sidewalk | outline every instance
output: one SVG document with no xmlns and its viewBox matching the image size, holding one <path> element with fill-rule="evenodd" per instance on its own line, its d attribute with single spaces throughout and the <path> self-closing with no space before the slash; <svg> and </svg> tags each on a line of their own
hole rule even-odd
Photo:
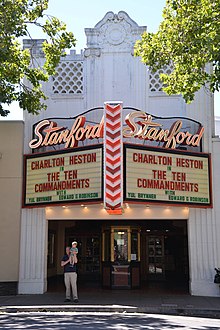
<svg viewBox="0 0 220 330">
<path fill-rule="evenodd" d="M 27 295 L 5 296 L 0 296 L 0 313 L 7 312 L 19 312 L 54 311 L 95 312 L 128 312 L 166 314 L 177 315 L 200 316 L 216 318 L 220 318 L 220 298 L 216 297 L 205 297 L 191 296 L 188 294 L 161 294 L 159 295 L 146 293 L 142 290 L 107 290 L 95 288 L 93 289 L 88 289 L 80 290 L 79 295 L 79 304 L 69 303 L 64 303 L 65 294 L 58 292 L 46 293 L 42 295 Z"/>
</svg>

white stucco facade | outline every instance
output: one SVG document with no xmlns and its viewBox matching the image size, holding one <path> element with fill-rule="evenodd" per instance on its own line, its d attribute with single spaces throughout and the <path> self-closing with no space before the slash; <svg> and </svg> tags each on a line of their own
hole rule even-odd
<svg viewBox="0 0 220 330">
<path fill-rule="evenodd" d="M 201 123 L 205 129 L 202 152 L 211 153 L 212 163 L 212 176 L 213 208 L 172 207 L 168 209 L 164 206 L 152 206 L 149 210 L 139 205 L 134 204 L 121 215 L 122 219 L 134 219 L 138 215 L 138 219 L 182 219 L 187 220 L 189 260 L 189 290 L 192 295 L 211 296 L 220 296 L 219 286 L 213 282 L 215 272 L 214 268 L 220 266 L 220 207 L 219 203 L 220 195 L 220 157 L 220 139 L 215 137 L 213 99 L 212 95 L 202 90 L 197 94 L 194 102 L 190 105 L 186 105 L 181 96 L 167 96 L 160 89 L 160 83 L 156 76 L 151 75 L 148 69 L 133 53 L 134 43 L 147 28 L 138 26 L 124 11 L 117 14 L 110 12 L 93 28 L 85 29 L 87 40 L 87 47 L 81 54 L 77 54 L 73 51 L 61 60 L 60 69 L 61 76 L 65 71 L 66 82 L 60 78 L 51 79 L 49 83 L 43 86 L 48 96 L 48 108 L 37 116 L 25 114 L 25 127 L 24 150 L 26 154 L 32 153 L 27 143 L 32 139 L 32 125 L 45 118 L 60 117 L 72 117 L 94 107 L 102 107 L 105 101 L 122 101 L 124 106 L 134 107 L 156 116 L 165 117 L 174 116 L 191 118 Z M 20 255 L 19 294 L 44 293 L 47 289 L 46 279 L 47 275 L 47 225 L 49 220 L 85 219 L 93 221 L 101 219 L 109 219 L 109 215 L 103 209 L 100 204 L 84 209 L 80 205 L 64 209 L 60 206 L 48 208 L 22 209 Z M 43 61 L 41 50 L 41 40 L 37 40 L 35 48 L 39 61 Z M 71 77 L 65 68 L 71 68 L 71 62 L 74 67 L 72 74 L 76 74 L 75 85 L 70 83 Z M 29 47 L 27 40 L 23 46 Z M 111 219 L 118 217 L 112 214 Z M 64 94 L 62 88 L 66 89 Z M 72 92 L 68 92 L 72 88 Z"/>
<path fill-rule="evenodd" d="M 219 136 L 220 134 L 220 116 L 215 116 L 215 131 L 217 136 Z"/>
</svg>

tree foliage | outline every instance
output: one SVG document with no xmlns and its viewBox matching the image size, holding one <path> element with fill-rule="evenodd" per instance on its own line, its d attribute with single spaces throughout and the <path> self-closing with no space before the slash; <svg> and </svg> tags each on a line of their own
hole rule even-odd
<svg viewBox="0 0 220 330">
<path fill-rule="evenodd" d="M 55 74 L 55 69 L 60 60 L 60 56 L 65 56 L 65 48 L 70 48 L 75 45 L 75 39 L 72 32 L 67 32 L 65 24 L 58 19 L 46 14 L 49 0 L 0 0 L 0 115 L 5 117 L 9 113 L 8 106 L 14 101 L 18 101 L 20 107 L 30 113 L 37 114 L 41 110 L 46 108 L 44 101 L 47 98 L 41 89 L 41 82 L 48 81 L 50 75 Z M 45 40 L 43 43 L 42 48 L 45 55 L 45 62 L 43 67 L 38 66 L 31 49 L 22 49 L 22 38 L 31 38 L 30 31 L 30 26 L 34 26 L 42 30 L 45 34 Z M 24 84 L 24 78 L 28 83 Z"/>
<path fill-rule="evenodd" d="M 220 53 L 219 49 L 220 41 L 220 0 L 167 0 L 163 13 L 163 19 L 156 33 L 144 33 L 141 40 L 137 41 L 135 48 L 135 55 L 141 56 L 143 62 L 151 68 L 154 72 L 162 68 L 166 65 L 172 65 L 173 69 L 170 75 L 161 74 L 160 77 L 164 85 L 164 91 L 168 94 L 181 94 L 188 104 L 194 99 L 195 92 L 199 90 L 202 86 L 208 86 L 212 92 L 219 91 L 220 83 Z M 207 66 L 208 62 L 212 64 L 212 70 Z"/>
</svg>

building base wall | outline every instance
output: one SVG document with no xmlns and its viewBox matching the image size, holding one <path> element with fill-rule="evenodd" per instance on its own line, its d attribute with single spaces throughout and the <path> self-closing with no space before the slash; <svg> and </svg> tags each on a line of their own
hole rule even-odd
<svg viewBox="0 0 220 330">
<path fill-rule="evenodd" d="M 214 284 L 216 283 L 205 281 L 205 280 L 203 281 L 191 281 L 190 284 L 190 291 L 191 295 L 196 296 L 201 296 L 220 297 L 220 289 L 219 284 Z"/>
<path fill-rule="evenodd" d="M 14 282 L 0 282 L 0 296 L 16 295 L 17 294 L 18 286 L 18 282 L 16 281 L 12 281 Z"/>
<path fill-rule="evenodd" d="M 20 281 L 18 287 L 18 293 L 21 294 L 42 294 L 46 292 L 47 290 L 47 281 Z"/>
</svg>

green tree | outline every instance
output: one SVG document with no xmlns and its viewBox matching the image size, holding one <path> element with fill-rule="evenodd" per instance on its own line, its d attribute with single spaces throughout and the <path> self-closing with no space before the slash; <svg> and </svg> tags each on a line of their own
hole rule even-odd
<svg viewBox="0 0 220 330">
<path fill-rule="evenodd" d="M 153 72 L 157 71 L 167 65 L 172 65 L 173 70 L 170 75 L 162 74 L 159 76 L 164 85 L 163 90 L 168 94 L 181 94 L 188 104 L 194 99 L 195 92 L 199 90 L 202 86 L 208 86 L 211 92 L 219 91 L 220 83 L 220 53 L 219 49 L 220 41 L 220 0 L 167 0 L 166 5 L 163 11 L 163 19 L 156 33 L 144 33 L 141 39 L 135 44 L 135 56 L 141 56 L 143 62 L 151 68 Z M 208 63 L 212 65 L 211 71 Z"/>
<path fill-rule="evenodd" d="M 66 25 L 57 18 L 47 15 L 48 4 L 49 0 L 0 0 L 0 116 L 6 116 L 10 112 L 8 109 L 10 104 L 14 101 L 18 101 L 20 107 L 30 113 L 37 114 L 41 110 L 46 108 L 44 101 L 47 98 L 41 89 L 41 82 L 48 81 L 49 77 L 55 73 L 55 69 L 60 60 L 60 56 L 65 56 L 65 49 L 75 46 L 75 39 L 73 33 L 67 32 Z M 43 42 L 42 48 L 45 55 L 45 62 L 42 68 L 38 66 L 31 49 L 22 49 L 22 38 L 31 38 L 30 31 L 30 26 L 34 26 L 42 30 L 45 34 L 46 41 Z M 26 85 L 23 81 L 27 81 Z"/>
</svg>

